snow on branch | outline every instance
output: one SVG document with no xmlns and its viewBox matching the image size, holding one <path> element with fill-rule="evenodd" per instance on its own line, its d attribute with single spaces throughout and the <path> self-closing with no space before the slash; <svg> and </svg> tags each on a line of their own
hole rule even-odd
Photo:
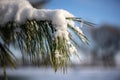
<svg viewBox="0 0 120 80">
<path fill-rule="evenodd" d="M 26 23 L 24 22 L 28 19 L 31 20 L 35 19 L 36 20 L 47 20 L 52 21 L 52 23 L 57 30 L 58 30 L 55 34 L 57 35 L 55 36 L 59 36 L 63 35 L 59 33 L 63 33 L 65 36 L 65 34 L 67 35 L 66 29 L 67 31 L 67 25 L 68 23 L 71 24 L 69 20 L 68 22 L 66 19 L 68 17 L 74 17 L 73 15 L 66 11 L 61 9 L 54 10 L 44 9 L 40 9 L 40 10 L 33 8 L 29 2 L 25 0 L 24 1 L 22 0 L 1 0 L 0 3 L 0 13 L 1 11 L 0 22 L 1 20 L 0 24 L 4 24 L 8 22 L 13 21 L 17 23 L 21 23 L 19 24 Z M 73 23 L 72 27 L 74 25 Z"/>
<path fill-rule="evenodd" d="M 70 55 L 74 53 L 77 53 L 76 44 L 78 45 L 74 40 L 73 36 L 68 29 L 69 29 L 77 34 L 76 35 L 84 42 L 87 43 L 87 39 L 79 28 L 80 27 L 75 27 L 75 25 L 74 21 L 76 21 L 84 23 L 83 20 L 76 18 L 74 18 L 74 15 L 73 15 L 67 11 L 62 9 L 51 10 L 47 9 L 37 9 L 32 7 L 30 3 L 26 0 L 0 0 L 0 37 L 4 42 L 4 43 L 9 45 L 11 43 L 18 46 L 22 52 L 22 53 L 26 52 L 27 53 L 31 56 L 32 54 L 32 58 L 35 59 L 36 57 L 39 58 L 45 53 L 44 55 L 46 55 L 46 54 L 50 56 L 50 60 L 54 68 L 57 69 L 57 67 L 61 67 L 58 65 L 62 65 L 64 68 L 69 58 L 70 60 Z"/>
</svg>

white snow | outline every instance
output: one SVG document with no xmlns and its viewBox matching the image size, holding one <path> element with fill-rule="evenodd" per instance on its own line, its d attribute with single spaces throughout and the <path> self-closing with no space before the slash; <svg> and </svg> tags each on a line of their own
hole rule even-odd
<svg viewBox="0 0 120 80">
<path fill-rule="evenodd" d="M 62 56 L 57 49 L 55 52 L 55 57 L 57 58 L 61 58 Z"/>
<path fill-rule="evenodd" d="M 67 24 L 65 23 L 67 23 L 65 18 L 68 17 L 74 17 L 73 15 L 66 11 L 61 9 L 52 10 L 46 9 L 36 9 L 32 7 L 30 3 L 26 0 L 22 1 L 24 0 L 16 0 L 18 1 L 14 0 L 1 0 L 0 3 L 0 12 L 1 16 L 0 17 L 0 22 L 1 20 L 0 24 L 4 24 L 10 21 L 14 21 L 18 23 L 23 23 L 26 19 L 30 19 L 45 20 L 52 20 L 52 21 L 54 25 L 57 25 L 62 26 Z"/>
<path fill-rule="evenodd" d="M 20 23 L 20 24 L 25 22 L 28 19 L 44 20 L 51 20 L 52 22 L 52 23 L 57 30 L 61 30 L 61 33 L 65 34 L 63 32 L 67 30 L 67 23 L 71 23 L 67 21 L 66 18 L 67 17 L 74 17 L 73 15 L 66 11 L 61 9 L 52 10 L 46 9 L 36 9 L 32 7 L 30 3 L 26 0 L 22 1 L 24 0 L 1 0 L 0 3 L 0 24 L 4 24 L 10 21 L 15 21 L 16 23 Z M 60 31 L 58 31 L 58 34 L 56 35 L 58 35 Z M 71 20 L 72 24 L 74 23 Z"/>
<path fill-rule="evenodd" d="M 74 17 L 74 15 L 73 15 L 67 11 L 62 9 L 51 10 L 49 9 L 37 9 L 32 7 L 28 0 L 0 0 L 0 25 L 4 25 L 6 23 L 10 21 L 13 21 L 17 23 L 22 24 L 28 19 L 44 20 L 48 20 L 52 21 L 53 26 L 55 27 L 57 31 L 53 34 L 55 34 L 54 36 L 55 38 L 59 36 L 59 37 L 63 37 L 69 42 L 67 43 L 71 43 L 69 41 L 68 35 L 69 35 L 67 27 L 67 24 L 71 24 L 69 25 L 74 26 L 74 22 L 71 20 L 66 20 L 67 17 Z M 79 30 L 76 28 L 79 32 L 81 30 Z"/>
<path fill-rule="evenodd" d="M 59 70 L 55 73 L 51 68 L 40 68 L 30 67 L 27 67 L 23 68 L 19 68 L 15 70 L 9 69 L 7 69 L 8 80 L 120 80 L 120 69 L 110 69 L 95 67 L 96 68 L 90 67 L 92 68 L 87 67 L 89 68 L 84 67 L 69 68 L 67 69 L 67 73 L 64 74 L 61 70 Z M 2 79 L 1 77 L 3 77 L 2 72 L 2 69 L 0 72 L 0 76 L 1 75 L 0 80 L 3 80 L 3 78 Z"/>
<path fill-rule="evenodd" d="M 77 26 L 75 27 L 76 31 L 77 31 L 81 34 L 83 34 L 82 30 L 79 30 L 81 29 Z"/>
</svg>

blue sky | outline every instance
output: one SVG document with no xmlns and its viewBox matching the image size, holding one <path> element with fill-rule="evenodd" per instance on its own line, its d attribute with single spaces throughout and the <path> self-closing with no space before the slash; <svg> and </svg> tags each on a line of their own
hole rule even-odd
<svg viewBox="0 0 120 80">
<path fill-rule="evenodd" d="M 63 9 L 67 10 L 73 14 L 78 17 L 80 17 L 84 19 L 95 23 L 98 24 L 106 23 L 118 25 L 120 26 L 120 0 L 51 0 L 45 7 L 45 8 L 52 9 Z"/>
</svg>

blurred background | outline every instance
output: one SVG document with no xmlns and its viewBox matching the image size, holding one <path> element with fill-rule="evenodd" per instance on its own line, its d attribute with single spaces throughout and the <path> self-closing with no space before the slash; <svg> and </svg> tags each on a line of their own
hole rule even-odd
<svg viewBox="0 0 120 80">
<path fill-rule="evenodd" d="M 7 69 L 8 79 L 9 80 L 120 80 L 120 0 L 58 0 L 29 0 L 32 5 L 37 8 L 54 9 L 64 9 L 75 15 L 77 17 L 83 18 L 84 20 L 95 23 L 96 24 L 94 27 L 90 27 L 86 26 L 80 27 L 83 31 L 84 33 L 87 37 L 89 41 L 89 45 L 85 45 L 81 43 L 81 50 L 79 50 L 80 58 L 81 60 L 79 61 L 76 57 L 72 56 L 71 58 L 73 63 L 68 66 L 67 73 L 63 74 L 64 73 L 60 70 L 59 69 L 56 73 L 49 67 L 45 67 L 46 64 L 48 60 L 47 59 L 41 64 L 41 68 L 28 67 L 29 63 L 28 61 L 24 63 L 26 63 L 26 64 L 22 64 L 20 60 L 21 60 L 19 53 L 19 51 L 12 48 L 11 49 L 16 53 L 15 55 L 20 59 L 18 63 L 23 67 L 21 68 L 21 67 L 15 70 Z M 2 70 L 0 70 L 0 75 L 2 75 Z M 3 80 L 2 76 L 1 78 L 0 76 L 0 80 Z M 24 66 L 28 65 L 25 67 Z"/>
</svg>

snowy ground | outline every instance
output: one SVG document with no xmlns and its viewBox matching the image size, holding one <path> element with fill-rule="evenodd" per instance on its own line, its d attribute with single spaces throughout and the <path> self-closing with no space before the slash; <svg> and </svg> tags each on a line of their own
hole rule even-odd
<svg viewBox="0 0 120 80">
<path fill-rule="evenodd" d="M 69 68 L 67 72 L 68 73 L 63 74 L 61 71 L 57 71 L 56 73 L 50 68 L 34 68 L 28 67 L 30 68 L 20 68 L 16 70 L 14 70 L 8 69 L 7 72 L 9 76 L 8 77 L 9 80 L 120 80 L 120 69 L 112 69 L 108 68 L 110 69 L 100 68 L 81 68 L 73 69 Z M 0 80 L 3 80 L 2 76 L 1 78 L 0 76 Z M 0 74 L 2 74 L 1 71 L 0 69 Z"/>
</svg>

